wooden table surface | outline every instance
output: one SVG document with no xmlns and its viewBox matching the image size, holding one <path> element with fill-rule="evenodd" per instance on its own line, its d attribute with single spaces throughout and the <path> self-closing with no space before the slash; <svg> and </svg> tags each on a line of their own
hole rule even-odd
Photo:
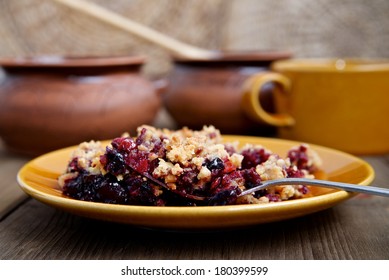
<svg viewBox="0 0 389 280">
<path fill-rule="evenodd" d="M 313 259 L 347 260 L 352 259 L 375 260 L 389 260 L 389 198 L 375 196 L 359 195 L 327 210 L 302 217 L 275 223 L 265 224 L 245 229 L 221 231 L 189 232 L 179 232 L 143 229 L 125 225 L 88 219 L 69 214 L 45 205 L 25 195 L 18 186 L 15 179 L 18 169 L 30 159 L 7 153 L 0 143 L 0 259 L 6 260 L 25 259 L 55 259 L 59 260 L 76 259 L 110 260 L 131 259 L 170 259 L 268 259 L 273 260 L 292 259 L 296 260 Z M 362 157 L 376 170 L 376 177 L 373 184 L 378 186 L 389 187 L 389 155 Z"/>
</svg>

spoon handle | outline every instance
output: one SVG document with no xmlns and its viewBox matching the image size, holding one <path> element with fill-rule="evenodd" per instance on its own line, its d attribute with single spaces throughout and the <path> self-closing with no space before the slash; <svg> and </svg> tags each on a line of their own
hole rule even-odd
<svg viewBox="0 0 389 280">
<path fill-rule="evenodd" d="M 389 197 L 389 188 L 383 188 L 372 186 L 365 186 L 361 185 L 338 182 L 322 180 L 301 178 L 283 178 L 285 179 L 280 179 L 265 181 L 260 185 L 250 189 L 248 189 L 242 192 L 241 195 L 249 194 L 259 190 L 274 186 L 289 185 L 312 185 L 336 189 L 344 190 L 349 192 L 353 192 L 362 193 L 381 196 Z"/>
<path fill-rule="evenodd" d="M 216 56 L 217 52 L 199 48 L 182 42 L 168 36 L 141 24 L 133 21 L 118 14 L 108 10 L 94 3 L 82 0 L 54 0 L 54 1 L 98 19 L 129 32 L 143 39 L 147 40 L 186 58 L 208 59 Z"/>
</svg>

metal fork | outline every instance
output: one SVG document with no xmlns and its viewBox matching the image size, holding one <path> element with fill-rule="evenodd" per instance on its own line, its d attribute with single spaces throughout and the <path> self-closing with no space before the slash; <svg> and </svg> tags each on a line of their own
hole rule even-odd
<svg viewBox="0 0 389 280">
<path fill-rule="evenodd" d="M 259 190 L 275 186 L 288 185 L 311 185 L 324 187 L 328 188 L 344 190 L 349 192 L 353 192 L 362 193 L 381 196 L 389 197 L 389 188 L 384 188 L 372 186 L 366 186 L 339 182 L 323 180 L 312 179 L 300 178 L 282 178 L 284 179 L 279 179 L 264 181 L 260 185 L 243 191 L 239 196 L 250 194 Z"/>
</svg>

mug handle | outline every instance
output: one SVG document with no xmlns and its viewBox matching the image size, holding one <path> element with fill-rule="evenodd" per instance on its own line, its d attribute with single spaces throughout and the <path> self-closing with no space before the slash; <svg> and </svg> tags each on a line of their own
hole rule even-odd
<svg viewBox="0 0 389 280">
<path fill-rule="evenodd" d="M 243 90 L 242 105 L 244 112 L 252 119 L 256 121 L 270 125 L 279 127 L 286 126 L 293 126 L 295 122 L 294 118 L 287 114 L 275 113 L 269 113 L 265 110 L 263 108 L 260 103 L 260 96 L 262 87 L 267 83 L 272 82 L 276 83 L 282 86 L 282 87 L 285 92 L 289 92 L 291 87 L 291 81 L 284 75 L 272 72 L 261 72 L 253 75 L 246 80 L 243 86 Z"/>
</svg>

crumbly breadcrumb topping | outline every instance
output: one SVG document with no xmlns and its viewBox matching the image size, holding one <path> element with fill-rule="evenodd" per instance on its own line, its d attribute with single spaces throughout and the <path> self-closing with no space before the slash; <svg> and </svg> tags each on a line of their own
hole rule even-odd
<svg viewBox="0 0 389 280">
<path fill-rule="evenodd" d="M 322 164 L 319 156 L 307 143 L 291 148 L 286 157 L 282 157 L 260 145 L 246 144 L 239 148 L 239 143 L 224 143 L 219 130 L 212 126 L 204 126 L 203 130 L 195 131 L 185 127 L 175 131 L 147 126 L 140 126 L 135 137 L 124 135 L 113 140 L 109 145 L 105 146 L 100 142 L 93 141 L 81 143 L 71 156 L 66 172 L 60 176 L 58 181 L 65 194 L 78 199 L 115 203 L 151 205 L 201 205 L 200 201 L 193 201 L 192 197 L 201 196 L 214 197 L 218 204 L 244 204 L 269 203 L 303 197 L 308 191 L 307 186 L 277 186 L 249 195 L 239 196 L 239 192 L 268 180 L 290 177 L 299 177 L 312 178 L 314 171 L 318 170 Z"/>
</svg>

